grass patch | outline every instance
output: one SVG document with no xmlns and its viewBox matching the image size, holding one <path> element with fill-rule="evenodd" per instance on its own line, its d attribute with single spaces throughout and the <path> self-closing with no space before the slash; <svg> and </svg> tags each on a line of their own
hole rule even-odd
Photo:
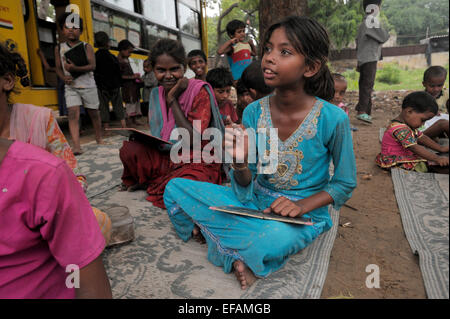
<svg viewBox="0 0 450 319">
<path fill-rule="evenodd" d="M 422 83 L 423 77 L 426 68 L 414 69 L 405 69 L 398 66 L 397 64 L 392 63 L 390 64 L 386 64 L 383 69 L 378 68 L 374 89 L 376 91 L 406 90 L 424 90 Z M 343 73 L 347 80 L 348 84 L 348 91 L 357 91 L 359 90 L 358 86 L 359 74 L 356 70 L 349 70 Z M 446 87 L 449 88 L 449 81 L 447 76 Z M 449 71 L 449 66 L 448 64 L 444 67 Z"/>
</svg>

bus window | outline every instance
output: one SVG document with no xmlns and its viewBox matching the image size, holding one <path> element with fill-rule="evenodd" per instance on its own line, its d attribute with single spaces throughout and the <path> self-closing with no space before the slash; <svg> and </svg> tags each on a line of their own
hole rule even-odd
<svg viewBox="0 0 450 319">
<path fill-rule="evenodd" d="M 56 14 L 54 6 L 50 4 L 50 0 L 36 0 L 37 10 L 38 15 L 39 19 L 45 20 L 46 21 L 55 23 L 56 21 Z"/>
<path fill-rule="evenodd" d="M 120 27 L 114 26 L 113 28 L 113 32 L 111 40 L 113 46 L 116 47 L 117 47 L 119 42 L 125 39 L 127 39 L 127 36 L 126 29 Z"/>
<path fill-rule="evenodd" d="M 134 12 L 134 0 L 104 0 L 109 3 L 117 6 L 123 9 L 125 9 L 129 11 Z"/>
<path fill-rule="evenodd" d="M 178 7 L 178 13 L 180 28 L 181 31 L 195 36 L 198 37 L 200 36 L 199 27 L 199 14 L 191 9 L 187 6 L 179 2 Z"/>
<path fill-rule="evenodd" d="M 199 0 L 183 0 L 179 1 L 179 3 L 183 2 L 185 4 L 189 6 L 193 9 L 197 11 L 200 11 Z"/>
<path fill-rule="evenodd" d="M 143 12 L 144 16 L 151 20 L 151 21 L 162 25 L 171 28 L 176 28 L 175 2 L 172 0 L 157 1 L 153 0 L 142 0 L 143 8 Z"/>
<path fill-rule="evenodd" d="M 92 6 L 93 28 L 94 33 L 101 31 L 105 32 L 110 36 L 112 48 L 117 48 L 119 42 L 125 39 L 129 40 L 134 45 L 138 48 L 142 46 L 141 42 L 142 36 L 142 29 L 140 20 L 127 14 L 124 12 L 118 12 L 119 10 L 108 8 L 94 3 Z"/>
<path fill-rule="evenodd" d="M 191 38 L 193 37 L 184 36 L 186 35 L 181 35 L 181 42 L 183 45 L 186 51 L 186 52 L 190 52 L 192 50 L 197 49 L 201 50 L 201 44 L 200 40 L 196 39 Z"/>
<path fill-rule="evenodd" d="M 163 38 L 167 38 L 177 40 L 178 38 L 177 34 L 171 31 L 165 29 L 153 24 L 149 23 L 147 23 L 146 30 L 147 28 L 148 49 L 152 49 L 151 48 L 157 40 Z"/>
<path fill-rule="evenodd" d="M 93 22 L 93 29 L 94 33 L 101 31 L 102 31 L 106 33 L 111 37 L 112 32 L 109 20 L 109 17 L 107 12 L 98 8 L 93 8 L 92 12 Z"/>
</svg>

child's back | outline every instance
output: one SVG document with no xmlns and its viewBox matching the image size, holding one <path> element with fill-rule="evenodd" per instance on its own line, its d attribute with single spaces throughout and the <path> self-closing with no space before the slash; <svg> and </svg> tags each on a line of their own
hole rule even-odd
<svg viewBox="0 0 450 319">
<path fill-rule="evenodd" d="M 99 48 L 95 54 L 96 60 L 96 68 L 94 74 L 96 83 L 98 88 L 102 90 L 108 90 L 120 88 L 121 84 L 121 75 L 120 70 L 119 63 L 116 57 L 106 48 Z"/>
<path fill-rule="evenodd" d="M 75 264 L 81 269 L 95 260 L 104 249 L 105 242 L 88 201 L 71 170 L 64 161 L 35 146 L 15 141 L 9 148 L 0 168 L 0 178 L 3 182 L 3 194 L 0 200 L 0 268 L 0 298 L 75 298 L 75 290 L 66 286 L 66 265 Z"/>
</svg>

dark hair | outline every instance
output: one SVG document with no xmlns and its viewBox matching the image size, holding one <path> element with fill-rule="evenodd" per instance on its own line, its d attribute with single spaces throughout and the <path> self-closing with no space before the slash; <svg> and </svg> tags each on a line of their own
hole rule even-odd
<svg viewBox="0 0 450 319">
<path fill-rule="evenodd" d="M 442 77 L 446 78 L 447 76 L 447 70 L 441 66 L 431 66 L 424 72 L 423 81 L 425 82 L 431 79 L 432 78 L 438 78 Z"/>
<path fill-rule="evenodd" d="M 110 40 L 110 39 L 107 33 L 103 31 L 98 31 L 100 32 L 96 32 L 94 36 L 95 46 L 100 48 L 107 47 Z"/>
<path fill-rule="evenodd" d="M 63 29 L 66 25 L 66 23 L 69 17 L 73 18 L 69 21 L 79 21 L 79 27 L 81 34 L 83 31 L 83 19 L 76 13 L 65 12 L 65 13 L 60 16 L 57 21 L 60 28 Z"/>
<path fill-rule="evenodd" d="M 155 65 L 158 57 L 165 54 L 170 56 L 177 62 L 181 64 L 186 68 L 186 57 L 185 50 L 182 44 L 178 41 L 170 39 L 161 39 L 156 42 L 152 48 L 149 57 L 153 68 Z"/>
<path fill-rule="evenodd" d="M 29 80 L 27 68 L 25 62 L 19 53 L 9 51 L 6 46 L 2 43 L 0 43 L 0 78 L 9 73 L 11 73 L 15 77 L 19 77 L 21 85 L 25 87 L 30 85 L 30 80 Z M 8 97 L 13 90 L 8 92 L 7 93 Z M 15 93 L 19 93 L 16 90 Z"/>
<path fill-rule="evenodd" d="M 363 0 L 363 8 L 366 13 L 366 10 L 367 6 L 372 5 L 374 5 L 381 6 L 382 0 Z"/>
<path fill-rule="evenodd" d="M 244 85 L 249 89 L 253 89 L 260 93 L 265 95 L 269 94 L 273 92 L 274 88 L 270 87 L 265 84 L 264 77 L 261 67 L 261 60 L 255 60 L 244 70 L 241 76 Z"/>
<path fill-rule="evenodd" d="M 280 28 L 284 28 L 288 39 L 296 50 L 305 57 L 305 61 L 306 65 L 312 66 L 316 63 L 320 63 L 322 68 L 312 77 L 306 78 L 305 82 L 304 89 L 307 94 L 321 98 L 329 102 L 334 96 L 334 82 L 327 64 L 329 53 L 330 42 L 328 34 L 324 27 L 314 20 L 305 16 L 289 16 L 281 21 L 272 25 L 266 32 L 263 43 L 262 48 L 264 48 L 269 40 L 274 30 Z"/>
<path fill-rule="evenodd" d="M 233 84 L 233 80 L 232 73 L 227 69 L 223 67 L 219 67 L 211 70 L 207 72 L 206 78 L 206 82 L 208 82 L 214 89 L 217 88 L 223 88 L 227 86 L 232 86 Z"/>
<path fill-rule="evenodd" d="M 336 73 L 332 73 L 332 77 L 334 81 L 346 81 L 345 75 L 344 77 L 342 74 Z"/>
<path fill-rule="evenodd" d="M 402 105 L 402 110 L 410 106 L 415 112 L 420 113 L 432 112 L 433 114 L 437 114 L 439 108 L 435 98 L 430 94 L 424 91 L 417 91 L 419 92 L 414 92 L 407 95 L 404 99 Z"/>
<path fill-rule="evenodd" d="M 118 45 L 118 50 L 121 51 L 127 50 L 131 48 L 135 48 L 135 47 L 129 40 L 125 39 L 123 40 L 121 40 Z"/>
<path fill-rule="evenodd" d="M 243 28 L 246 26 L 244 22 L 236 19 L 234 19 L 227 24 L 226 29 L 227 33 L 231 39 L 235 34 L 236 30 Z"/>
<path fill-rule="evenodd" d="M 201 50 L 199 50 L 195 49 L 197 50 L 192 50 L 188 53 L 187 57 L 188 59 L 196 56 L 200 56 L 206 63 L 207 61 L 207 59 L 205 53 Z"/>
<path fill-rule="evenodd" d="M 246 92 L 249 92 L 248 88 L 247 88 L 243 82 L 242 77 L 237 81 L 236 86 L 236 91 L 237 95 L 241 95 Z"/>
</svg>

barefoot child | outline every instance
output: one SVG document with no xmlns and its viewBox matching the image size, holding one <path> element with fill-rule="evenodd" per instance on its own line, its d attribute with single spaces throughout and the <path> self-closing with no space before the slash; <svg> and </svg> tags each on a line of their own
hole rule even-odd
<svg viewBox="0 0 450 319">
<path fill-rule="evenodd" d="M 220 67 L 222 68 L 216 68 L 211 70 L 207 73 L 206 80 L 211 86 L 213 89 L 216 101 L 220 112 L 223 118 L 224 123 L 229 123 L 229 121 L 236 123 L 238 118 L 235 108 L 232 102 L 229 98 L 231 90 L 233 83 L 232 75 L 226 68 Z"/>
<path fill-rule="evenodd" d="M 121 127 L 126 127 L 124 107 L 120 90 L 121 84 L 121 76 L 119 64 L 117 57 L 110 53 L 110 40 L 108 35 L 106 32 L 100 31 L 95 34 L 95 38 L 96 46 L 100 49 L 95 53 L 96 61 L 96 69 L 94 73 L 95 79 L 97 84 L 100 103 L 100 110 L 102 122 L 105 129 L 109 128 L 110 120 L 110 113 L 109 104 L 111 102 L 116 119 L 120 121 Z"/>
<path fill-rule="evenodd" d="M 55 49 L 56 67 L 56 71 L 59 77 L 65 81 L 65 97 L 68 110 L 69 128 L 72 138 L 74 146 L 73 151 L 75 155 L 81 154 L 79 122 L 81 104 L 86 109 L 92 121 L 95 132 L 95 136 L 97 144 L 103 144 L 102 135 L 101 120 L 99 110 L 99 101 L 97 89 L 93 73 L 96 67 L 94 51 L 90 44 L 83 42 L 89 64 L 85 66 L 77 66 L 67 59 L 64 55 L 70 48 L 80 43 L 80 36 L 83 30 L 83 22 L 81 18 L 75 18 L 74 21 L 79 21 L 79 25 L 74 24 L 70 25 L 65 23 L 73 19 L 73 13 L 65 13 L 58 19 L 58 23 L 64 34 L 67 41 L 59 44 Z M 75 78 L 71 77 L 74 72 L 82 74 Z"/>
<path fill-rule="evenodd" d="M 414 170 L 420 172 L 426 172 L 430 171 L 435 172 L 448 173 L 449 159 L 448 157 L 439 156 L 434 153 L 427 150 L 424 146 L 442 153 L 447 153 L 450 147 L 439 145 L 430 138 L 417 130 L 426 121 L 435 116 L 438 111 L 438 107 L 434 97 L 425 92 L 415 92 L 406 96 L 402 104 L 402 110 L 399 116 L 392 120 L 391 124 L 387 127 L 382 140 L 381 152 L 376 156 L 376 164 L 382 168 L 388 169 L 394 167 L 399 167 L 408 170 Z"/>
<path fill-rule="evenodd" d="M 187 54 L 188 64 L 189 68 L 195 73 L 195 79 L 206 81 L 207 70 L 207 59 L 205 53 L 201 50 L 192 50 Z"/>
<path fill-rule="evenodd" d="M 153 69 L 151 65 L 151 61 L 148 59 L 146 59 L 143 64 L 144 71 L 144 75 L 142 76 L 142 80 L 144 85 L 143 90 L 143 101 L 141 104 L 141 112 L 143 116 L 145 121 L 145 125 L 148 125 L 148 119 L 149 103 L 150 93 L 153 88 L 158 86 L 158 82 L 153 71 Z"/>
<path fill-rule="evenodd" d="M 295 254 L 309 245 L 322 233 L 330 229 L 333 224 L 328 212 L 328 205 L 332 204 L 338 210 L 350 197 L 356 185 L 356 167 L 348 118 L 344 112 L 326 101 L 332 99 L 334 92 L 331 74 L 326 64 L 329 52 L 329 39 L 326 30 L 311 18 L 293 16 L 271 26 L 266 33 L 263 43 L 264 53 L 261 64 L 266 84 L 275 88 L 275 93 L 252 103 L 244 110 L 242 127 L 256 133 L 256 141 L 261 139 L 267 152 L 271 145 L 268 135 L 264 137 L 258 128 L 277 128 L 278 152 L 278 165 L 273 173 L 263 174 L 255 163 L 249 162 L 248 154 L 253 151 L 246 146 L 234 147 L 233 138 L 237 140 L 236 146 L 244 139 L 244 132 L 234 136 L 228 129 L 225 135 L 225 149 L 233 158 L 230 187 L 195 182 L 184 179 L 174 179 L 167 185 L 164 197 L 169 216 L 178 235 L 185 241 L 191 238 L 194 225 L 198 226 L 208 245 L 208 259 L 227 273 L 234 271 L 241 288 L 245 289 L 253 283 L 256 277 L 265 277 L 284 266 L 289 256 Z M 315 224 L 311 226 L 298 225 L 233 215 L 212 210 L 208 207 L 228 205 L 263 210 L 284 216 L 311 218 Z M 331 160 L 334 165 L 334 175 L 330 179 L 329 170 Z"/>
<path fill-rule="evenodd" d="M 134 73 L 130 63 L 129 58 L 134 50 L 134 45 L 130 41 L 126 40 L 119 41 L 118 48 L 119 52 L 118 57 L 122 78 L 122 98 L 125 103 L 125 107 L 128 119 L 130 119 L 132 125 L 141 124 L 137 122 L 137 117 L 141 115 L 140 104 L 140 92 L 136 80 L 140 80 L 141 77 L 139 73 Z"/>
<path fill-rule="evenodd" d="M 203 81 L 195 79 L 187 79 L 184 75 L 186 68 L 186 57 L 184 47 L 177 41 L 170 39 L 160 39 L 153 46 L 149 57 L 159 85 L 151 91 L 149 105 L 149 120 L 150 134 L 166 141 L 176 142 L 177 136 L 173 137 L 172 132 L 175 128 L 189 132 L 191 137 L 194 129 L 201 135 L 203 131 L 210 127 L 214 127 L 223 130 L 223 123 L 215 102 L 213 90 L 209 84 Z M 173 161 L 170 150 L 171 146 L 167 145 L 164 149 L 155 144 L 142 143 L 137 140 L 124 141 L 119 153 L 124 169 L 122 176 L 122 190 L 133 191 L 139 189 L 146 189 L 148 194 L 147 200 L 152 202 L 155 206 L 164 208 L 163 195 L 166 185 L 172 178 L 181 177 L 201 181 L 221 184 L 222 180 L 222 164 L 218 162 L 193 161 L 194 151 L 201 151 L 193 147 L 187 152 L 186 157 L 179 161 Z"/>
</svg>

